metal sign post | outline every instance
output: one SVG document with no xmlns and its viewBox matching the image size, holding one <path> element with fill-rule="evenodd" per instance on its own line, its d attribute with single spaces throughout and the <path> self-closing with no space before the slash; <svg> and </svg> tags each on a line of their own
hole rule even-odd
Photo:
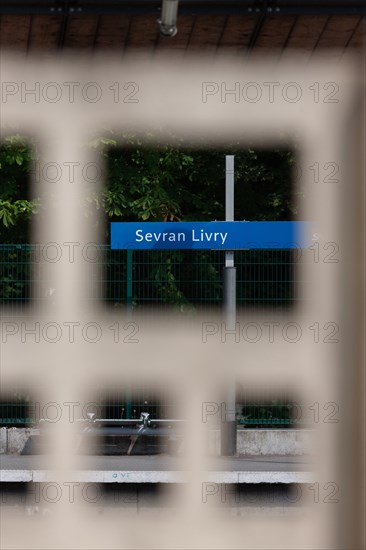
<svg viewBox="0 0 366 550">
<path fill-rule="evenodd" d="M 132 250 L 169 250 L 173 249 L 190 250 L 206 249 L 213 250 L 225 250 L 225 257 L 223 299 L 223 324 L 226 332 L 234 334 L 236 325 L 236 269 L 234 265 L 234 250 L 263 249 L 284 249 L 305 248 L 313 245 L 314 235 L 314 222 L 256 222 L 234 221 L 234 155 L 226 155 L 226 190 L 225 221 L 213 222 L 111 222 L 111 250 L 122 249 L 127 250 L 127 296 L 127 310 L 130 320 L 132 311 Z M 226 376 L 221 418 L 221 456 L 232 456 L 236 454 L 237 445 L 236 436 L 236 378 L 228 372 Z"/>
<path fill-rule="evenodd" d="M 221 412 L 221 456 L 232 456 L 236 454 L 237 450 L 236 417 L 236 398 L 235 379 L 229 374 L 225 382 L 225 399 L 221 406 L 223 409 Z M 225 256 L 224 279 L 224 325 L 226 331 L 235 331 L 236 315 L 236 268 L 234 265 L 234 251 L 226 251 Z M 234 222 L 234 155 L 226 155 L 226 180 L 225 221 Z"/>
</svg>

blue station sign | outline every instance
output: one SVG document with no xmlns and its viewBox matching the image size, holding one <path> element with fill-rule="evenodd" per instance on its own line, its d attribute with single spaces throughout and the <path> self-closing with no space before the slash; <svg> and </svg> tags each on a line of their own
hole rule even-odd
<svg viewBox="0 0 366 550">
<path fill-rule="evenodd" d="M 313 224 L 309 222 L 276 222 L 217 221 L 213 222 L 111 222 L 111 249 L 120 249 L 146 250 L 157 249 L 205 249 L 228 250 L 253 249 L 279 249 L 306 248 L 312 244 L 312 230 Z"/>
</svg>

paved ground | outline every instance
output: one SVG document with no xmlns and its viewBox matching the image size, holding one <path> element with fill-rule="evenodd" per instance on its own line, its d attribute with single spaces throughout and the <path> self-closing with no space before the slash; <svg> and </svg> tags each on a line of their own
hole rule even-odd
<svg viewBox="0 0 366 550">
<path fill-rule="evenodd" d="M 78 468 L 72 474 L 70 481 L 110 483 L 158 483 L 183 482 L 189 479 L 189 472 L 185 471 L 185 464 L 182 458 L 166 455 L 153 455 L 149 456 L 78 456 Z M 272 457 L 224 458 L 212 459 L 210 468 L 205 477 L 208 482 L 225 483 L 314 483 L 316 479 L 316 464 L 311 458 L 303 457 Z M 52 481 L 56 477 L 50 468 L 51 462 L 47 456 L 38 456 L 0 455 L 0 481 L 16 481 L 23 482 L 27 481 L 42 482 Z"/>
</svg>

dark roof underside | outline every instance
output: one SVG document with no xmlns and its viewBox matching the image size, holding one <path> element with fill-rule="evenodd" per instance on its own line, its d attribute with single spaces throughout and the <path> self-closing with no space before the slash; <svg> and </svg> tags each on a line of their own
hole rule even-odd
<svg viewBox="0 0 366 550">
<path fill-rule="evenodd" d="M 225 51 L 242 56 L 257 54 L 285 55 L 289 49 L 295 49 L 307 57 L 322 49 L 333 49 L 335 56 L 339 57 L 346 51 L 363 49 L 366 31 L 363 11 L 364 1 L 346 2 L 325 0 L 316 2 L 305 0 L 290 1 L 228 0 L 221 2 L 206 0 L 181 0 L 179 5 L 178 34 L 173 38 L 160 37 L 157 21 L 161 2 L 156 0 L 58 0 L 21 0 L 0 0 L 0 46 L 22 52 L 51 53 L 61 49 L 78 49 L 87 52 L 107 50 L 123 55 L 141 49 L 147 54 L 162 51 L 189 52 L 197 51 L 214 54 Z"/>
</svg>

